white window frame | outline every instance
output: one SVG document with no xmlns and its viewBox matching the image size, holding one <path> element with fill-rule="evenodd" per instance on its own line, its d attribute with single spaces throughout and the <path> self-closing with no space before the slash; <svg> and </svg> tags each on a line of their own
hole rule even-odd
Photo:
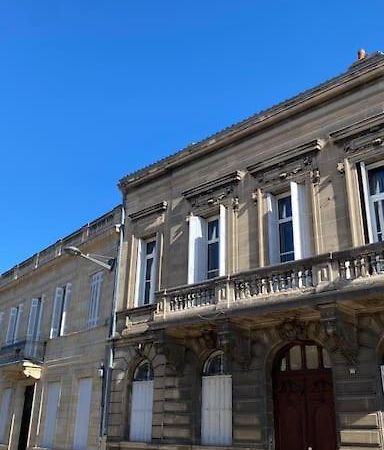
<svg viewBox="0 0 384 450">
<path fill-rule="evenodd" d="M 293 213 L 292 196 L 290 191 L 284 193 L 277 196 L 276 197 L 277 216 L 278 238 L 279 258 L 279 262 L 283 263 L 282 258 L 284 256 L 292 253 L 292 252 L 281 253 L 280 226 L 286 223 L 292 222 L 292 231 L 293 247 L 293 258 L 285 262 L 294 261 L 295 259 L 295 244 L 293 228 Z M 287 218 L 279 219 L 279 210 L 278 205 L 280 200 L 287 199 L 285 198 L 290 198 L 291 204 L 291 216 Z"/>
<path fill-rule="evenodd" d="M 101 298 L 102 294 L 103 278 L 104 274 L 103 271 L 98 271 L 91 276 L 90 281 L 90 292 L 88 313 L 87 324 L 87 328 L 93 328 L 97 326 L 99 321 L 99 314 Z"/>
<path fill-rule="evenodd" d="M 51 323 L 50 335 L 50 339 L 65 335 L 68 330 L 68 314 L 71 300 L 72 296 L 72 283 L 67 283 L 62 286 L 58 286 L 55 291 L 54 300 Z"/>
<path fill-rule="evenodd" d="M 215 242 L 219 243 L 218 247 L 219 251 L 218 258 L 219 262 L 218 273 L 216 276 L 225 276 L 227 272 L 226 248 L 227 244 L 226 230 L 227 218 L 227 209 L 224 205 L 220 204 L 219 209 L 219 214 L 207 217 L 196 216 L 192 214 L 189 217 L 189 231 L 188 254 L 188 284 L 192 284 L 202 282 L 208 280 L 208 245 Z M 219 233 L 218 237 L 212 240 L 208 241 L 208 223 L 218 219 L 218 227 Z"/>
<path fill-rule="evenodd" d="M 75 427 L 73 439 L 73 450 L 86 450 L 88 447 L 88 442 L 90 422 L 91 405 L 93 385 L 92 378 L 83 378 L 78 380 L 78 390 L 76 412 Z"/>
<path fill-rule="evenodd" d="M 55 436 L 56 436 L 57 418 L 58 412 L 61 395 L 61 386 L 60 382 L 49 382 L 46 386 L 45 411 L 44 433 L 43 435 L 42 446 L 45 448 L 54 448 Z"/>
<path fill-rule="evenodd" d="M 9 318 L 5 345 L 11 345 L 19 341 L 19 336 L 18 338 L 19 333 L 21 318 L 23 310 L 23 304 L 11 308 Z"/>
<path fill-rule="evenodd" d="M 376 223 L 376 217 L 374 207 L 374 203 L 377 202 L 384 201 L 384 193 L 374 195 L 370 195 L 369 182 L 369 171 L 380 167 L 384 166 L 383 161 L 366 165 L 365 162 L 360 162 L 360 163 L 364 202 L 365 204 L 367 226 L 368 230 L 368 235 L 369 243 L 379 242 Z M 384 241 L 384 210 L 382 210 L 380 216 L 381 221 L 382 237 L 382 241 Z M 382 209 L 379 204 L 379 209 Z"/>
<path fill-rule="evenodd" d="M 157 280 L 158 252 L 158 247 L 159 241 L 158 236 L 138 240 L 137 266 L 136 281 L 136 294 L 135 292 L 136 303 L 135 301 L 137 307 L 148 305 L 154 303 L 154 296 L 156 289 Z M 151 267 L 151 271 L 149 279 L 146 279 L 147 275 L 146 270 L 148 260 L 153 260 Z M 147 247 L 150 243 L 155 243 L 152 253 L 148 254 L 146 253 Z M 146 284 L 149 283 L 149 298 L 145 300 Z"/>
<path fill-rule="evenodd" d="M 6 440 L 8 432 L 9 426 L 10 416 L 10 412 L 12 401 L 12 392 L 13 392 L 12 388 L 6 388 L 1 392 L 0 413 L 0 444 L 7 444 Z"/>
<path fill-rule="evenodd" d="M 207 229 L 206 235 L 207 237 L 207 243 L 206 241 L 207 249 L 206 272 L 206 278 L 209 279 L 219 276 L 220 272 L 220 230 L 221 232 L 220 225 L 220 218 L 217 214 L 217 216 L 213 216 L 208 218 L 205 225 Z M 209 268 L 209 246 L 216 243 L 218 244 L 217 249 L 218 255 L 217 253 L 218 266 L 217 268 L 210 271 Z M 216 220 L 217 222 L 218 235 L 212 239 L 209 239 L 208 232 L 209 227 L 209 223 L 215 222 Z M 211 278 L 210 273 L 210 272 L 217 272 Z"/>
<path fill-rule="evenodd" d="M 284 263 L 281 260 L 280 245 L 279 224 L 292 220 L 293 238 L 293 242 L 294 260 L 299 260 L 307 257 L 311 255 L 310 242 L 310 220 L 309 207 L 307 195 L 307 187 L 305 183 L 301 183 L 290 181 L 289 189 L 280 194 L 276 195 L 269 192 L 266 194 L 267 206 L 268 228 L 269 262 L 271 265 Z M 278 200 L 286 197 L 291 197 L 291 203 L 292 215 L 291 219 L 279 219 L 278 214 Z"/>
</svg>

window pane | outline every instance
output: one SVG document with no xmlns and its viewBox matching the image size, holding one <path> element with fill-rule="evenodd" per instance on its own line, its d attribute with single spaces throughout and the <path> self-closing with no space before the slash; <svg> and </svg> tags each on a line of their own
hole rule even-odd
<svg viewBox="0 0 384 450">
<path fill-rule="evenodd" d="M 149 362 L 145 361 L 138 366 L 135 372 L 134 379 L 134 381 L 145 381 L 152 380 L 153 378 L 153 371 L 151 366 Z"/>
<path fill-rule="evenodd" d="M 294 251 L 293 234 L 292 220 L 287 222 L 281 223 L 279 225 L 280 253 L 283 254 Z"/>
<path fill-rule="evenodd" d="M 156 241 L 150 241 L 152 242 L 148 242 L 146 246 L 146 254 L 149 255 L 153 253 L 155 249 Z"/>
<path fill-rule="evenodd" d="M 293 370 L 298 370 L 302 369 L 302 363 L 301 348 L 299 345 L 295 345 L 297 346 L 292 347 L 289 352 L 290 356 L 290 369 Z"/>
<path fill-rule="evenodd" d="M 378 194 L 384 192 L 384 166 L 371 170 L 369 170 L 369 185 L 370 195 L 373 195 Z"/>
<path fill-rule="evenodd" d="M 217 270 L 218 270 L 219 266 L 219 243 L 217 242 L 208 245 L 208 271 Z"/>
<path fill-rule="evenodd" d="M 150 281 L 146 281 L 145 283 L 144 292 L 144 304 L 148 304 L 150 299 L 150 291 L 151 285 Z"/>
<path fill-rule="evenodd" d="M 322 350 L 323 362 L 323 367 L 326 368 L 331 368 L 331 363 L 328 352 L 324 349 Z"/>
<path fill-rule="evenodd" d="M 218 219 L 214 219 L 216 220 L 209 221 L 208 224 L 208 241 L 219 238 L 219 223 Z"/>
<path fill-rule="evenodd" d="M 285 372 L 287 369 L 287 362 L 286 358 L 283 358 L 281 361 L 280 367 L 280 371 L 283 372 Z"/>
<path fill-rule="evenodd" d="M 305 346 L 306 361 L 306 365 L 307 369 L 316 369 L 319 367 L 318 352 L 318 347 L 313 345 L 309 346 L 310 345 Z"/>
<path fill-rule="evenodd" d="M 220 353 L 209 359 L 206 366 L 204 375 L 222 375 L 224 372 L 224 362 L 223 355 L 224 354 Z"/>
<path fill-rule="evenodd" d="M 278 218 L 281 219 L 286 219 L 290 217 L 292 217 L 292 213 L 291 198 L 292 197 L 288 196 L 278 200 Z"/>
<path fill-rule="evenodd" d="M 146 281 L 151 279 L 151 273 L 153 262 L 153 258 L 149 258 L 151 259 L 147 259 L 146 264 L 145 279 Z"/>
</svg>

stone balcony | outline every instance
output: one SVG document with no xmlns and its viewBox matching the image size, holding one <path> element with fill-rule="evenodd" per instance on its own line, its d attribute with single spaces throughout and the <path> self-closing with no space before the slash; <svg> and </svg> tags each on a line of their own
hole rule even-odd
<svg viewBox="0 0 384 450">
<path fill-rule="evenodd" d="M 135 332 L 145 331 L 149 327 L 160 328 L 169 322 L 195 321 L 202 317 L 213 318 L 218 314 L 223 315 L 241 314 L 246 311 L 253 313 L 284 307 L 292 308 L 332 301 L 336 298 L 345 300 L 362 299 L 361 291 L 364 290 L 364 299 L 369 299 L 369 293 L 373 293 L 377 298 L 384 287 L 384 243 L 377 243 L 337 252 L 323 254 L 300 260 L 250 270 L 191 285 L 185 285 L 157 292 L 155 304 L 123 311 L 118 314 L 118 322 L 125 321 L 125 333 L 129 334 L 129 329 Z"/>
<path fill-rule="evenodd" d="M 40 379 L 41 368 L 44 358 L 46 346 L 46 342 L 39 340 L 24 340 L 13 344 L 2 346 L 0 349 L 0 367 L 5 374 L 11 379 L 18 379 L 26 377 L 32 377 L 36 379 Z"/>
</svg>

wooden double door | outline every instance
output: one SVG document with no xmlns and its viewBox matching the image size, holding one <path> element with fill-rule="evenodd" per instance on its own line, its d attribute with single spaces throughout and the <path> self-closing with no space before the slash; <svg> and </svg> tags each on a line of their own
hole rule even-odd
<svg viewBox="0 0 384 450">
<path fill-rule="evenodd" d="M 276 450 L 336 450 L 337 446 L 332 375 L 331 368 L 324 367 L 322 347 L 312 346 L 319 354 L 318 368 L 310 364 L 311 369 L 306 367 L 306 352 L 305 345 L 300 345 L 296 354 L 301 355 L 301 367 L 297 364 L 293 368 L 290 364 L 289 357 L 281 358 L 275 367 L 273 376 Z"/>
</svg>

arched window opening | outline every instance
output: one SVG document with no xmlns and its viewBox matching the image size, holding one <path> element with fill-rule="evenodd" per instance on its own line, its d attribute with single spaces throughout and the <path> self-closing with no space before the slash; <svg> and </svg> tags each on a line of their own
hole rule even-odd
<svg viewBox="0 0 384 450">
<path fill-rule="evenodd" d="M 206 376 L 224 375 L 224 352 L 222 351 L 218 351 L 214 353 L 206 360 L 203 370 L 203 375 Z"/>
<path fill-rule="evenodd" d="M 204 445 L 232 445 L 232 376 L 225 373 L 224 354 L 221 350 L 211 354 L 203 366 L 202 389 L 202 413 L 201 436 L 201 443 Z"/>
<path fill-rule="evenodd" d="M 319 345 L 310 342 L 294 344 L 285 348 L 281 354 L 277 357 L 274 370 L 278 372 L 285 372 L 306 370 L 331 369 L 331 363 L 329 355 L 327 351 Z"/>
<path fill-rule="evenodd" d="M 148 381 L 153 380 L 153 370 L 151 365 L 148 360 L 143 360 L 137 367 L 134 373 L 133 381 Z"/>
<path fill-rule="evenodd" d="M 149 361 L 144 360 L 135 368 L 132 384 L 131 406 L 130 429 L 130 440 L 137 442 L 150 442 L 152 435 L 152 421 L 153 399 L 153 370 Z"/>
</svg>

